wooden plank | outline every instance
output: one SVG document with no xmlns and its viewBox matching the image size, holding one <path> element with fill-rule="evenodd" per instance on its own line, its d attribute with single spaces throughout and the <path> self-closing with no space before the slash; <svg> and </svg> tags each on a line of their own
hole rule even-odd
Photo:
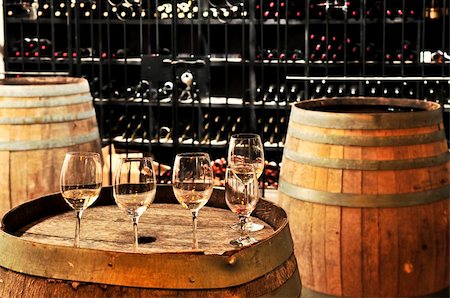
<svg viewBox="0 0 450 298">
<path fill-rule="evenodd" d="M 341 247 L 341 207 L 327 206 L 326 209 L 326 216 L 325 220 L 326 224 L 325 241 L 325 251 L 327 286 L 327 293 L 333 295 L 338 296 L 342 296 L 342 286 Z M 328 169 L 327 189 L 329 192 L 340 193 L 342 192 L 342 187 L 343 169 Z M 342 159 L 344 155 L 344 146 L 333 145 L 330 151 L 330 158 Z"/>
<path fill-rule="evenodd" d="M 29 156 L 27 151 L 19 151 L 15 152 L 10 152 L 10 181 L 11 203 L 13 208 L 23 202 L 27 201 L 29 197 L 28 194 L 28 184 L 33 184 L 37 181 L 30 181 L 28 177 L 28 173 L 29 169 L 27 165 Z"/>
<path fill-rule="evenodd" d="M 436 269 L 438 265 L 436 243 L 436 237 L 439 233 L 436 224 L 436 220 L 434 217 L 434 213 L 433 209 L 438 206 L 435 204 L 427 204 L 417 207 L 418 213 L 418 217 L 412 220 L 417 221 L 417 238 L 419 246 L 416 249 L 417 269 L 416 271 L 419 279 L 426 277 L 426 282 L 420 282 L 417 286 L 417 292 L 425 294 L 437 292 L 434 286 L 436 278 L 438 278 L 436 274 Z"/>
<path fill-rule="evenodd" d="M 430 205 L 433 211 L 433 216 L 434 248 L 436 252 L 436 258 L 435 277 L 433 287 L 435 289 L 442 289 L 448 287 L 448 283 L 450 279 L 449 273 L 450 269 L 450 251 L 449 214 L 450 198 Z"/>
<path fill-rule="evenodd" d="M 316 178 L 311 188 L 318 190 L 326 191 L 327 190 L 328 182 L 328 168 L 316 167 L 315 168 L 315 172 Z M 317 151 L 313 153 L 318 157 L 322 157 L 326 158 L 330 157 L 331 145 L 324 144 L 320 145 L 320 143 L 317 147 Z"/>
<path fill-rule="evenodd" d="M 399 250 L 397 208 L 380 208 L 378 213 L 379 217 L 379 239 L 380 243 L 379 256 L 380 280 L 379 278 L 380 291 L 380 295 L 384 297 L 394 297 L 398 295 L 398 264 Z M 396 171 L 378 171 L 377 188 L 377 194 L 395 194 L 397 190 L 396 187 Z M 381 147 L 377 149 L 377 158 L 380 160 L 395 160 L 395 153 L 392 147 L 385 148 Z"/>
<path fill-rule="evenodd" d="M 341 211 L 342 207 L 326 206 L 326 215 L 324 220 L 326 224 L 325 231 L 325 268 L 327 287 L 326 293 L 337 296 L 342 296 L 342 281 L 341 274 L 342 276 L 341 259 Z"/>
<path fill-rule="evenodd" d="M 342 273 L 342 292 L 343 296 L 356 297 L 361 297 L 363 293 L 363 284 L 362 276 L 363 272 L 362 247 L 362 212 L 360 208 L 342 208 L 342 218 L 341 241 L 341 251 Z"/>
<path fill-rule="evenodd" d="M 319 292 L 326 293 L 327 289 L 326 260 L 325 242 L 326 224 L 325 220 L 326 218 L 326 212 L 325 214 L 326 206 L 324 205 L 316 204 L 312 204 L 312 217 L 311 232 L 312 258 L 311 263 L 313 275 L 313 279 L 314 289 Z"/>
<path fill-rule="evenodd" d="M 156 237 L 156 241 L 151 243 L 144 243 L 139 246 L 140 252 L 146 253 L 166 251 L 189 250 L 192 244 L 192 219 L 189 211 L 176 204 L 154 204 L 142 215 L 139 221 L 139 236 L 145 241 L 146 237 Z M 119 251 L 132 251 L 133 233 L 132 222 L 125 212 L 116 206 L 104 206 L 102 207 L 88 208 L 83 214 L 81 225 L 81 247 Z M 238 220 L 237 216 L 228 210 L 208 207 L 204 207 L 199 211 L 198 226 L 199 247 L 207 253 L 220 254 L 234 247 L 228 242 L 239 237 L 239 231 L 234 230 L 229 227 Z M 21 237 L 31 241 L 56 245 L 72 246 L 75 228 L 75 211 L 48 218 L 26 229 Z M 253 221 L 265 225 L 263 230 L 250 234 L 257 240 L 265 239 L 273 233 L 273 229 L 264 222 L 252 216 Z"/>
<path fill-rule="evenodd" d="M 399 285 L 398 280 L 399 270 L 398 265 L 400 244 L 398 234 L 398 223 L 397 214 L 398 208 L 379 208 L 379 232 L 380 248 L 379 252 L 380 282 L 380 296 L 385 297 L 397 297 L 399 292 Z"/>
<path fill-rule="evenodd" d="M 362 275 L 362 212 L 360 208 L 342 208 L 341 248 L 342 284 L 342 295 L 347 296 L 359 297 L 363 294 Z M 352 194 L 362 194 L 362 170 L 343 170 L 342 192 Z M 348 146 L 344 148 L 344 159 L 362 160 L 362 148 L 357 146 Z M 353 130 L 354 135 L 362 135 L 362 130 Z"/>
<path fill-rule="evenodd" d="M 423 283 L 423 280 L 418 280 L 416 272 L 419 268 L 416 267 L 416 250 L 420 245 L 418 242 L 417 236 L 418 228 L 417 219 L 419 215 L 418 209 L 422 207 L 416 207 L 404 208 L 398 212 L 398 216 L 399 244 L 400 245 L 399 252 L 399 295 L 402 297 L 406 297 L 418 294 L 417 291 L 417 287 L 416 283 Z"/>
<path fill-rule="evenodd" d="M 0 184 L 0 218 L 12 207 L 12 203 L 10 197 L 10 155 L 9 151 L 0 151 L 0 169 L 1 173 Z"/>
<path fill-rule="evenodd" d="M 362 270 L 363 296 L 368 297 L 380 297 L 380 279 L 384 277 L 379 275 L 380 260 L 379 259 L 380 247 L 379 220 L 378 209 L 374 208 L 367 208 L 362 210 Z"/>
<path fill-rule="evenodd" d="M 295 213 L 290 213 L 289 217 L 291 231 L 295 245 L 294 246 L 295 253 L 298 260 L 298 265 L 302 280 L 303 285 L 308 288 L 315 288 L 314 278 L 315 273 L 313 270 L 313 258 L 314 250 L 312 233 L 313 231 L 313 204 L 293 199 L 295 203 L 293 203 L 293 209 L 291 206 L 290 211 L 295 210 Z"/>
<path fill-rule="evenodd" d="M 380 286 L 380 282 L 379 267 L 380 266 L 379 253 L 380 248 L 379 221 L 378 209 L 374 208 L 362 208 L 362 260 L 363 264 L 362 269 L 363 296 L 374 297 L 379 296 Z M 362 176 L 362 194 L 378 194 L 378 171 L 363 171 Z M 364 147 L 362 151 L 362 160 L 376 160 L 378 157 L 378 148 L 370 147 Z"/>
</svg>

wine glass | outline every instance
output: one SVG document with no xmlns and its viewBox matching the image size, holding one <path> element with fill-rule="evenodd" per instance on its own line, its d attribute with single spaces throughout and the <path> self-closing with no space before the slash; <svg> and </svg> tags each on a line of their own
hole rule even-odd
<svg viewBox="0 0 450 298">
<path fill-rule="evenodd" d="M 248 174 L 252 172 L 252 168 L 256 173 L 256 180 L 260 177 L 264 169 L 264 148 L 260 136 L 252 133 L 239 133 L 231 136 L 228 151 L 228 164 L 231 170 L 241 179 L 244 184 L 248 182 L 252 175 Z M 250 231 L 258 231 L 264 228 L 264 226 L 259 224 L 254 223 L 249 219 L 246 225 L 246 229 Z M 231 226 L 234 229 L 239 229 L 241 224 L 237 223 Z"/>
<path fill-rule="evenodd" d="M 249 235 L 249 230 L 245 227 L 250 218 L 250 214 L 254 210 L 259 199 L 259 191 L 257 175 L 254 168 L 246 173 L 245 183 L 235 172 L 227 167 L 225 175 L 225 199 L 227 204 L 231 211 L 239 216 L 240 238 L 230 241 L 230 244 L 240 247 L 258 242 Z"/>
<path fill-rule="evenodd" d="M 198 249 L 197 224 L 198 211 L 206 204 L 212 194 L 214 178 L 210 162 L 210 158 L 207 153 L 199 152 L 197 153 L 181 153 L 176 155 L 173 168 L 172 185 L 175 196 L 181 205 L 185 208 L 190 210 L 192 214 L 193 224 L 193 249 Z"/>
<path fill-rule="evenodd" d="M 93 204 L 99 196 L 102 184 L 102 174 L 103 174 L 100 154 L 93 152 L 68 152 L 65 156 L 60 177 L 60 187 L 61 193 L 66 203 L 76 211 L 76 225 L 74 243 L 74 247 L 79 247 L 80 239 L 80 228 L 83 211 Z"/>
<path fill-rule="evenodd" d="M 125 158 L 120 158 L 115 171 L 113 183 L 113 193 L 115 201 L 119 208 L 125 211 L 132 220 L 133 224 L 134 239 L 133 246 L 133 251 L 137 253 L 138 247 L 138 222 L 140 217 L 147 209 L 154 200 L 156 192 L 156 177 L 153 165 L 153 161 L 151 157 L 144 157 L 134 158 L 129 157 Z"/>
</svg>

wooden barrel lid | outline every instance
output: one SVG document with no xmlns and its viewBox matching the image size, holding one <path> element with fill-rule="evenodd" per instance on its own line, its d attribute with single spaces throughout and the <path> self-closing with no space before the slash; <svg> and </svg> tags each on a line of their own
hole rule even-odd
<svg viewBox="0 0 450 298">
<path fill-rule="evenodd" d="M 139 253 L 131 253 L 132 226 L 131 221 L 114 203 L 110 187 L 104 188 L 95 205 L 86 210 L 82 220 L 81 245 L 79 249 L 72 247 L 75 220 L 74 213 L 65 203 L 60 194 L 43 197 L 16 207 L 4 216 L 0 236 L 0 266 L 20 273 L 57 279 L 132 287 L 170 289 L 203 289 L 232 287 L 248 282 L 264 275 L 293 258 L 293 247 L 285 212 L 271 203 L 261 200 L 253 214 L 256 221 L 265 225 L 265 229 L 253 235 L 259 242 L 251 246 L 237 249 L 229 244 L 230 239 L 237 238 L 238 232 L 231 230 L 228 225 L 237 221 L 237 217 L 226 207 L 223 189 L 215 189 L 209 203 L 199 211 L 199 234 L 200 250 L 194 251 L 190 249 L 192 233 L 189 211 L 182 209 L 174 197 L 171 186 L 159 185 L 153 206 L 142 215 L 139 227 L 140 236 L 156 236 L 157 240 L 152 243 L 141 243 Z"/>
</svg>

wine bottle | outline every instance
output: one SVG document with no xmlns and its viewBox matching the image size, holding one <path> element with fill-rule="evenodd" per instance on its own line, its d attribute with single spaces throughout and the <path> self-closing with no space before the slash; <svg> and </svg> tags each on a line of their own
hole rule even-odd
<svg viewBox="0 0 450 298">
<path fill-rule="evenodd" d="M 240 117 L 239 115 L 236 119 L 235 123 L 232 125 L 231 130 L 231 134 L 234 134 L 242 132 L 243 128 L 243 123 L 241 115 Z"/>
<path fill-rule="evenodd" d="M 325 97 L 334 97 L 335 95 L 335 88 L 334 84 L 330 84 L 330 82 L 326 87 L 325 93 Z"/>
<path fill-rule="evenodd" d="M 268 50 L 267 53 L 267 58 L 270 60 L 278 59 L 278 51 L 275 49 L 270 49 L 272 50 Z"/>
<path fill-rule="evenodd" d="M 287 100 L 287 89 L 285 84 L 281 84 L 279 90 L 278 94 L 276 96 L 276 101 L 281 102 L 286 102 Z"/>
<path fill-rule="evenodd" d="M 187 124 L 185 127 L 183 132 L 180 138 L 179 137 L 179 142 L 184 143 L 192 143 L 196 138 L 196 134 L 194 130 L 193 131 L 192 126 L 191 124 Z"/>
<path fill-rule="evenodd" d="M 290 18 L 299 20 L 303 20 L 305 16 L 304 9 L 305 4 L 301 1 L 289 1 L 288 16 Z"/>
<path fill-rule="evenodd" d="M 314 86 L 313 91 L 311 98 L 320 98 L 324 96 L 325 92 L 325 88 L 323 84 L 321 83 L 319 83 Z"/>
<path fill-rule="evenodd" d="M 337 96 L 345 96 L 346 94 L 346 86 L 344 82 L 342 85 L 341 83 L 338 87 L 336 93 L 337 91 Z"/>
<path fill-rule="evenodd" d="M 383 9 L 382 8 L 383 5 L 378 2 L 372 3 L 372 6 L 367 7 L 366 10 L 366 18 L 370 20 L 379 19 L 381 18 L 383 14 L 382 13 Z"/>
<path fill-rule="evenodd" d="M 354 84 L 350 86 L 349 91 L 349 95 L 352 96 L 358 96 L 359 94 L 359 89 L 357 84 Z"/>
<path fill-rule="evenodd" d="M 347 8 L 342 1 L 335 0 L 334 2 L 329 4 L 327 13 L 328 13 L 329 18 L 333 20 L 344 20 L 347 12 Z"/>
<path fill-rule="evenodd" d="M 274 117 L 269 117 L 269 118 L 265 124 L 263 130 L 263 140 L 269 140 L 271 134 L 272 134 L 274 122 Z"/>
<path fill-rule="evenodd" d="M 376 46 L 373 42 L 369 42 L 366 46 L 365 51 L 365 60 L 368 61 L 380 61 L 380 55 L 379 51 Z"/>
<path fill-rule="evenodd" d="M 39 3 L 37 7 L 37 17 L 42 18 L 50 18 L 51 16 L 51 5 L 50 1 L 43 1 Z"/>
<path fill-rule="evenodd" d="M 369 87 L 368 85 L 368 90 L 369 96 L 376 97 L 378 97 L 382 95 L 381 82 L 379 81 L 375 81 L 377 82 L 370 82 Z"/>
<path fill-rule="evenodd" d="M 133 6 L 125 2 L 117 6 L 117 10 L 115 12 L 116 18 L 123 21 L 130 19 L 136 18 L 136 12 Z"/>
<path fill-rule="evenodd" d="M 299 49 L 294 49 L 292 52 L 291 56 L 290 56 L 292 60 L 296 61 L 297 60 L 303 60 L 304 58 L 303 52 Z"/>
<path fill-rule="evenodd" d="M 270 85 L 264 95 L 263 100 L 266 103 L 275 101 L 276 93 L 276 89 L 275 85 Z"/>
<path fill-rule="evenodd" d="M 6 15 L 7 17 L 18 18 L 30 18 L 31 16 L 31 10 L 32 8 L 29 3 L 9 3 L 5 4 Z"/>
<path fill-rule="evenodd" d="M 348 9 L 347 16 L 350 19 L 359 20 L 361 15 L 361 13 L 360 8 L 357 8 L 351 7 Z"/>
<path fill-rule="evenodd" d="M 402 97 L 402 91 L 401 87 L 397 86 L 396 85 L 393 89 L 393 96 L 397 98 Z"/>
<path fill-rule="evenodd" d="M 347 59 L 347 60 L 354 61 L 359 61 L 360 59 L 360 45 L 357 43 L 356 43 L 349 47 L 347 47 L 348 52 Z"/>
<path fill-rule="evenodd" d="M 222 125 L 218 131 L 214 139 L 215 143 L 220 144 L 226 143 L 229 137 L 228 133 L 229 125 L 231 120 L 231 116 L 229 116 L 227 121 L 224 123 Z"/>
<path fill-rule="evenodd" d="M 258 86 L 256 90 L 255 99 L 255 103 L 262 103 L 263 99 L 264 96 L 263 91 L 261 86 Z"/>
<path fill-rule="evenodd" d="M 287 101 L 291 103 L 294 102 L 300 101 L 299 94 L 299 89 L 297 84 L 292 84 L 289 90 L 287 98 Z"/>
<path fill-rule="evenodd" d="M 309 14 L 310 18 L 315 19 L 319 19 L 324 20 L 326 17 L 326 7 L 323 3 L 317 2 L 313 3 L 310 3 L 309 12 Z"/>
</svg>

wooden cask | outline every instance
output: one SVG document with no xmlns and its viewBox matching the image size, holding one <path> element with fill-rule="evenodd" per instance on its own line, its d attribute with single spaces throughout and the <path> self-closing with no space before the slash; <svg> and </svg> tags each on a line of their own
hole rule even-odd
<svg viewBox="0 0 450 298">
<path fill-rule="evenodd" d="M 60 170 L 65 153 L 69 151 L 90 151 L 101 152 L 101 147 L 98 127 L 88 83 L 85 79 L 64 77 L 34 77 L 30 78 L 14 78 L 0 80 L 0 217 L 9 209 L 25 201 L 47 194 L 53 193 L 59 190 L 59 180 Z"/>
<path fill-rule="evenodd" d="M 448 148 L 443 125 L 441 107 L 435 103 L 415 100 L 376 98 L 337 98 L 306 101 L 292 106 L 280 176 L 278 203 L 288 214 L 305 297 L 343 296 L 350 297 L 399 297 L 426 296 L 449 287 L 449 167 Z"/>
<path fill-rule="evenodd" d="M 253 220 L 266 226 L 263 230 L 252 235 L 260 242 L 253 245 L 237 249 L 228 243 L 240 234 L 229 227 L 238 217 L 226 208 L 223 189 L 215 189 L 209 203 L 200 210 L 198 220 L 199 250 L 191 250 L 192 240 L 191 214 L 175 200 L 171 186 L 159 185 L 154 203 L 141 217 L 139 223 L 140 242 L 138 253 L 132 253 L 133 232 L 131 219 L 113 203 L 111 187 L 104 188 L 97 202 L 85 211 L 81 223 L 81 248 L 73 248 L 75 220 L 74 211 L 69 209 L 59 194 L 49 195 L 23 204 L 7 213 L 3 219 L 3 228 L 0 235 L 0 297 L 207 297 L 300 297 L 301 285 L 286 214 L 282 209 L 266 201 L 259 202 Z M 154 242 L 148 240 L 156 238 Z"/>
</svg>

